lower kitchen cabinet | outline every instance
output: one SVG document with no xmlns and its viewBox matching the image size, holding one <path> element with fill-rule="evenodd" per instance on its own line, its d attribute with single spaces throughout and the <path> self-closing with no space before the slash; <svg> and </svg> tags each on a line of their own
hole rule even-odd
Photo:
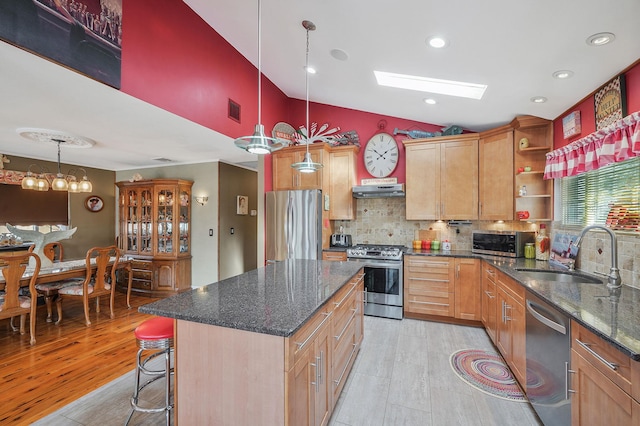
<svg viewBox="0 0 640 426">
<path fill-rule="evenodd" d="M 455 277 L 454 259 L 447 257 L 413 256 L 404 256 L 404 314 L 423 314 L 453 317 L 455 313 L 454 299 L 455 295 L 454 289 Z"/>
<path fill-rule="evenodd" d="M 427 256 L 404 256 L 404 314 L 415 314 L 436 315 L 468 320 L 480 321 L 481 305 L 479 274 L 480 261 L 472 258 L 462 258 Z"/>
<path fill-rule="evenodd" d="M 293 371 L 293 392 L 291 404 L 292 424 L 327 425 L 330 416 L 331 390 L 329 380 L 326 376 L 331 367 L 329 326 L 322 322 L 315 331 L 313 339 L 304 346 L 296 356 L 296 360 Z M 326 315 L 326 311 L 320 315 Z"/>
<path fill-rule="evenodd" d="M 494 266 L 486 262 L 482 262 L 481 283 L 482 281 L 481 306 L 481 319 L 487 333 L 492 341 L 496 344 L 497 326 L 497 289 L 496 282 L 497 270 Z"/>
<path fill-rule="evenodd" d="M 468 320 L 481 321 L 481 295 L 480 272 L 480 260 L 469 258 L 455 258 L 455 309 L 455 318 Z"/>
<path fill-rule="evenodd" d="M 322 253 L 322 260 L 335 261 L 346 261 L 347 259 L 347 255 L 346 251 L 336 251 L 324 250 Z"/>
<path fill-rule="evenodd" d="M 638 362 L 633 360 L 576 322 L 572 320 L 572 330 L 571 370 L 573 371 L 571 383 L 572 395 L 572 425 L 640 425 L 640 405 L 637 400 L 640 393 L 640 367 Z"/>
<path fill-rule="evenodd" d="M 359 350 L 363 335 L 363 281 L 364 273 L 360 273 L 333 296 L 332 300 L 290 339 L 290 351 L 294 360 L 294 368 L 288 372 L 289 393 L 288 424 L 295 425 L 326 425 L 342 390 Z"/>
<path fill-rule="evenodd" d="M 525 288 L 501 272 L 497 271 L 497 309 L 499 309 L 500 315 L 497 320 L 496 339 L 495 343 L 509 367 L 520 384 L 524 385 L 526 381 L 526 313 L 524 305 L 525 301 Z"/>
</svg>

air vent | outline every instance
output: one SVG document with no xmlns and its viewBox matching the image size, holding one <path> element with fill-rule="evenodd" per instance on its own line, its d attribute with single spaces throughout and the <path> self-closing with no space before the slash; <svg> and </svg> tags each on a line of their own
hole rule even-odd
<svg viewBox="0 0 640 426">
<path fill-rule="evenodd" d="M 153 158 L 154 161 L 162 162 L 166 163 L 175 161 L 173 160 L 162 157 L 157 157 L 159 158 Z"/>
<path fill-rule="evenodd" d="M 239 123 L 241 122 L 241 106 L 236 102 L 230 99 L 228 101 L 228 117 L 235 121 Z"/>
</svg>

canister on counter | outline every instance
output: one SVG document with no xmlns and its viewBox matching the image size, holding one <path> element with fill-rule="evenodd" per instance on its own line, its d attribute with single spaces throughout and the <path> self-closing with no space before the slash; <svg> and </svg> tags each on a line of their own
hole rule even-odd
<svg viewBox="0 0 640 426">
<path fill-rule="evenodd" d="M 431 248 L 431 241 L 429 240 L 423 240 L 422 243 L 422 249 L 425 250 L 430 250 Z"/>
<path fill-rule="evenodd" d="M 524 257 L 527 259 L 535 259 L 536 255 L 535 247 L 534 243 L 526 243 L 524 249 Z"/>
<path fill-rule="evenodd" d="M 431 250 L 439 250 L 440 248 L 440 241 L 438 240 L 433 240 L 431 243 Z"/>
<path fill-rule="evenodd" d="M 413 249 L 416 250 L 420 250 L 422 246 L 422 241 L 420 240 L 413 240 Z"/>
</svg>

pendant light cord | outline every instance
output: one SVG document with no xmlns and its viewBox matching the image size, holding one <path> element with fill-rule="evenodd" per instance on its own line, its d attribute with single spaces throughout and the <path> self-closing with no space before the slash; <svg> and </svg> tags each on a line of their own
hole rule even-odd
<svg viewBox="0 0 640 426">
<path fill-rule="evenodd" d="M 261 118 L 261 25 L 261 2 L 262 1 L 258 0 L 258 122 L 259 124 L 262 123 Z"/>
<path fill-rule="evenodd" d="M 306 58 L 305 75 L 306 97 L 306 115 L 307 143 L 307 147 L 306 151 L 309 152 L 310 133 L 309 120 L 309 28 L 306 28 Z"/>
</svg>

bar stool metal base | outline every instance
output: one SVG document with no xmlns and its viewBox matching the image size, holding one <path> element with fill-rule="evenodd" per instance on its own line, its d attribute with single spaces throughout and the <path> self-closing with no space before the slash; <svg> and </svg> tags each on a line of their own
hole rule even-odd
<svg viewBox="0 0 640 426">
<path fill-rule="evenodd" d="M 135 386 L 133 395 L 130 401 L 132 408 L 126 421 L 125 426 L 129 424 L 133 415 L 135 412 L 150 413 L 156 413 L 165 412 L 166 426 L 170 425 L 170 422 L 173 405 L 171 399 L 171 377 L 174 373 L 174 369 L 171 366 L 171 355 L 173 351 L 173 338 L 167 339 L 137 340 L 139 348 L 136 359 Z M 155 381 L 165 377 L 165 399 L 164 406 L 156 407 L 140 407 L 139 402 L 140 392 Z M 147 364 L 160 356 L 164 356 L 164 361 L 165 365 L 164 369 L 153 369 Z M 140 382 L 141 374 L 152 377 L 141 385 Z M 144 356 L 142 355 L 146 351 L 154 351 Z"/>
</svg>

